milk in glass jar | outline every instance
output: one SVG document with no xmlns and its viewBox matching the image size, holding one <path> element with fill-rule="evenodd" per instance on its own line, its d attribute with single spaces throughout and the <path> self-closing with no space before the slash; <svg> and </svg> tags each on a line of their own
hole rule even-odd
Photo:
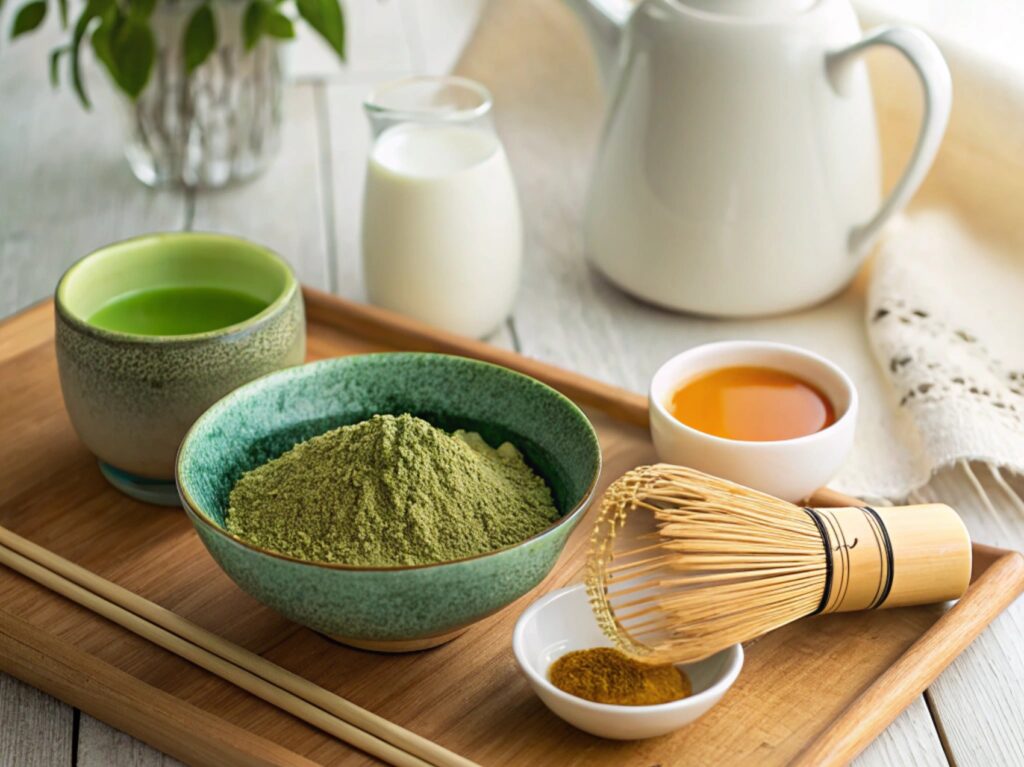
<svg viewBox="0 0 1024 767">
<path fill-rule="evenodd" d="M 362 253 L 367 292 L 372 303 L 455 333 L 478 337 L 494 332 L 510 313 L 519 282 L 523 241 L 521 216 L 514 180 L 504 150 L 491 122 L 492 99 L 484 86 L 461 77 L 417 77 L 388 84 L 374 91 L 364 104 L 374 135 L 366 173 L 362 234 Z"/>
</svg>

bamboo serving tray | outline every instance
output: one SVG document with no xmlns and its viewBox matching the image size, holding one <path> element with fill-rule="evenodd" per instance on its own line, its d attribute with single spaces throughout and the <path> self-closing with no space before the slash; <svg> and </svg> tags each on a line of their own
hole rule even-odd
<svg viewBox="0 0 1024 767">
<path fill-rule="evenodd" d="M 144 505 L 115 492 L 101 477 L 94 459 L 77 439 L 65 414 L 56 374 L 52 304 L 47 301 L 0 324 L 0 524 L 306 678 L 483 765 L 719 765 L 844 764 L 877 736 L 1024 588 L 1024 557 L 1016 553 L 975 544 L 972 586 L 958 605 L 824 616 L 794 624 L 748 645 L 745 669 L 725 699 L 699 722 L 663 738 L 629 743 L 602 740 L 577 731 L 550 713 L 532 693 L 511 656 L 511 629 L 521 610 L 541 593 L 577 580 L 590 526 L 586 520 L 576 529 L 555 569 L 537 590 L 439 649 L 404 655 L 381 655 L 347 648 L 291 623 L 244 594 L 213 564 L 182 511 Z M 199 765 L 361 765 L 373 760 L 251 695 L 0 566 L 0 668 L 186 762 Z M 602 487 L 629 468 L 653 460 L 644 398 L 485 344 L 450 336 L 378 310 L 306 290 L 310 359 L 389 349 L 442 351 L 481 358 L 523 371 L 555 386 L 583 406 L 599 432 L 605 459 Z M 823 492 L 818 505 L 842 505 L 843 497 Z"/>
</svg>

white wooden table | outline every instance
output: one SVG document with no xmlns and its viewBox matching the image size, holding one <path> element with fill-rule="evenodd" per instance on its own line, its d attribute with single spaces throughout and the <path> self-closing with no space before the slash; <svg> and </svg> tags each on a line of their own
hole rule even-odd
<svg viewBox="0 0 1024 767">
<path fill-rule="evenodd" d="M 108 97 L 90 114 L 83 113 L 67 90 L 51 93 L 46 76 L 46 52 L 57 37 L 54 29 L 0 48 L 0 318 L 50 295 L 60 273 L 75 259 L 106 243 L 149 231 L 194 229 L 236 233 L 268 245 L 290 259 L 303 282 L 356 299 L 363 297 L 358 258 L 358 227 L 363 167 L 368 138 L 359 104 L 369 84 L 411 73 L 448 71 L 469 34 L 483 0 L 363 0 L 348 3 L 350 63 L 340 71 L 316 42 L 302 39 L 293 54 L 297 80 L 286 91 L 286 127 L 281 154 L 266 174 L 248 185 L 220 192 L 149 191 L 132 178 L 121 156 L 121 130 Z M 654 368 L 670 352 L 686 346 L 694 321 L 631 302 L 588 271 L 579 252 L 533 244 L 527 256 L 527 280 L 513 317 L 490 341 L 640 391 Z M 859 758 L 858 765 L 955 765 L 959 767 L 1008 767 L 1024 763 L 1024 603 L 1017 602 Z M 0 674 L 0 767 L 71 765 L 86 767 L 148 766 L 175 762 L 134 739 L 6 675 Z M 959 470 L 935 481 L 927 492 L 959 506 L 977 540 L 1024 549 L 1024 509 L 1011 505 L 985 471 L 977 474 L 998 508 L 988 508 Z M 0 15 L 3 30 L 10 29 L 14 1 Z M 93 92 L 101 92 L 99 72 L 92 72 Z M 840 301 L 861 301 L 856 291 Z"/>
</svg>

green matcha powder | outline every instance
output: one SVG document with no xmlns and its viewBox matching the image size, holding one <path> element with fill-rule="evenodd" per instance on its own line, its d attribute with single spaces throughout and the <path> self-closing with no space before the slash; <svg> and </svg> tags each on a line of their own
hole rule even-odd
<svg viewBox="0 0 1024 767">
<path fill-rule="evenodd" d="M 460 431 L 450 434 L 412 415 L 378 415 L 358 424 L 342 427 L 299 444 L 279 457 L 241 476 L 230 495 L 227 522 L 228 531 L 251 543 L 306 560 L 365 566 L 417 565 L 452 560 L 491 551 L 527 539 L 549 526 L 559 516 L 546 483 L 528 467 L 519 451 L 508 442 L 494 450 L 477 434 Z"/>
</svg>

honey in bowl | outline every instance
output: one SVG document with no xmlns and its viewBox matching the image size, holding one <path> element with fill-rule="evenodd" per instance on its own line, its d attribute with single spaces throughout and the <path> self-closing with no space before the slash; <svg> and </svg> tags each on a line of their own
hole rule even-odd
<svg viewBox="0 0 1024 767">
<path fill-rule="evenodd" d="M 686 425 L 705 433 L 726 439 L 746 441 L 773 441 L 797 438 L 818 432 L 836 422 L 835 410 L 830 400 L 814 385 L 788 372 L 764 367 L 737 366 L 723 368 L 702 374 L 685 382 L 671 395 L 670 410 L 673 416 Z"/>
</svg>

